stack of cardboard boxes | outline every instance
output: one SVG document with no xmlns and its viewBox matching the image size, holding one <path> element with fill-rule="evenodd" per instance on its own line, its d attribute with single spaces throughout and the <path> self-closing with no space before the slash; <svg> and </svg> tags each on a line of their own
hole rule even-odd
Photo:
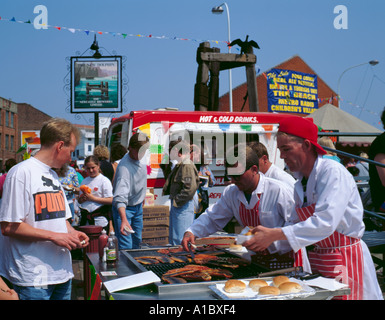
<svg viewBox="0 0 385 320">
<path fill-rule="evenodd" d="M 169 206 L 159 205 L 144 205 L 143 208 L 143 223 L 142 242 L 149 245 L 154 246 L 159 245 L 161 246 L 169 244 Z"/>
</svg>

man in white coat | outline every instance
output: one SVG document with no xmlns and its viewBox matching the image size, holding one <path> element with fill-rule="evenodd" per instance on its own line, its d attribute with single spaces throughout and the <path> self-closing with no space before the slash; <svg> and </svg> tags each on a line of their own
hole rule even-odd
<svg viewBox="0 0 385 320">
<path fill-rule="evenodd" d="M 206 210 L 203 214 L 199 216 L 187 230 L 184 235 L 182 242 L 182 246 L 188 251 L 188 242 L 195 243 L 195 238 L 205 237 L 223 229 L 228 222 L 234 217 L 242 227 L 250 226 L 254 227 L 260 225 L 271 228 L 282 227 L 287 224 L 298 222 L 298 217 L 294 210 L 293 188 L 280 181 L 275 179 L 267 178 L 263 175 L 259 174 L 258 165 L 258 157 L 254 151 L 249 147 L 243 145 L 234 147 L 238 150 L 238 158 L 243 159 L 245 163 L 238 162 L 233 166 L 226 164 L 228 172 L 230 168 L 238 171 L 238 173 L 231 173 L 230 177 L 232 184 L 225 188 L 220 200 Z M 268 245 L 267 251 L 271 254 L 276 254 L 293 253 L 287 241 L 277 241 Z M 303 266 L 304 270 L 309 271 L 310 267 L 305 251 L 295 256 L 291 255 L 295 261 L 295 266 Z"/>
<path fill-rule="evenodd" d="M 295 173 L 298 179 L 295 185 L 295 209 L 301 221 L 294 225 L 285 226 L 281 228 L 266 228 L 260 225 L 254 229 L 256 233 L 253 243 L 244 243 L 247 248 L 255 251 L 263 250 L 276 240 L 287 240 L 294 251 L 312 245 L 316 248 L 308 252 L 312 271 L 320 273 L 324 276 L 334 278 L 349 285 L 352 294 L 338 297 L 345 300 L 383 299 L 370 253 L 366 245 L 361 239 L 365 229 L 363 221 L 363 208 L 359 193 L 353 177 L 345 168 L 335 161 L 321 157 L 327 152 L 317 143 L 318 129 L 312 120 L 299 117 L 293 117 L 281 121 L 277 138 L 277 144 L 281 154 L 290 170 Z"/>
<path fill-rule="evenodd" d="M 296 181 L 293 176 L 276 165 L 270 161 L 268 152 L 266 146 L 260 142 L 252 142 L 248 145 L 257 153 L 259 160 L 259 170 L 267 177 L 283 181 L 293 187 Z"/>
</svg>

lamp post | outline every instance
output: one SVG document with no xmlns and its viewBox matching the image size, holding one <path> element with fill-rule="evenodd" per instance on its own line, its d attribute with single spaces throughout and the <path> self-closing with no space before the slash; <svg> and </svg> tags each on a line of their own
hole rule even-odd
<svg viewBox="0 0 385 320">
<path fill-rule="evenodd" d="M 222 6 L 224 5 L 226 8 L 227 17 L 228 35 L 228 41 L 229 45 L 231 41 L 230 32 L 230 15 L 228 6 L 226 2 L 225 2 L 220 5 L 212 8 L 212 13 L 215 14 L 222 14 L 224 10 Z M 231 67 L 229 70 L 229 111 L 232 112 L 233 110 L 232 88 L 232 78 Z M 231 53 L 231 49 L 232 48 L 228 47 L 228 53 Z"/>
<path fill-rule="evenodd" d="M 371 61 L 363 63 L 353 66 L 350 67 L 343 71 L 340 76 L 338 80 L 338 87 L 337 91 L 338 99 L 340 99 L 340 82 L 343 75 L 348 71 L 354 68 L 359 67 L 364 65 L 369 64 L 373 66 L 377 65 L 380 62 L 377 60 L 371 60 Z"/>
</svg>

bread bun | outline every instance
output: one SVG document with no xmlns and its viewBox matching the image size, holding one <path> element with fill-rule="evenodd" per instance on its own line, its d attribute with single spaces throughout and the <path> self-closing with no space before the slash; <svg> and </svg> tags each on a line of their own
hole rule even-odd
<svg viewBox="0 0 385 320">
<path fill-rule="evenodd" d="M 229 249 L 235 251 L 241 251 L 243 247 L 242 245 L 238 244 L 230 244 Z"/>
<path fill-rule="evenodd" d="M 239 280 L 227 280 L 224 287 L 224 291 L 228 292 L 229 293 L 239 293 L 243 292 L 246 288 L 246 284 L 243 282 Z"/>
<path fill-rule="evenodd" d="M 273 286 L 278 287 L 283 283 L 288 282 L 290 281 L 288 277 L 282 275 L 274 277 L 272 281 L 273 285 Z"/>
<path fill-rule="evenodd" d="M 249 236 L 254 234 L 250 231 L 256 227 L 251 226 L 247 226 L 250 230 L 244 235 Z"/>
<path fill-rule="evenodd" d="M 279 287 L 279 291 L 280 289 L 281 294 L 292 293 L 297 293 L 301 291 L 302 290 L 302 286 L 299 284 L 295 282 L 284 282 L 286 283 L 282 283 Z"/>
<path fill-rule="evenodd" d="M 263 295 L 279 295 L 280 293 L 280 292 L 279 288 L 271 286 L 266 286 L 259 288 L 258 294 Z"/>
<path fill-rule="evenodd" d="M 261 287 L 268 286 L 268 283 L 265 281 L 261 279 L 256 279 L 249 281 L 249 286 L 253 291 L 258 292 Z"/>
</svg>

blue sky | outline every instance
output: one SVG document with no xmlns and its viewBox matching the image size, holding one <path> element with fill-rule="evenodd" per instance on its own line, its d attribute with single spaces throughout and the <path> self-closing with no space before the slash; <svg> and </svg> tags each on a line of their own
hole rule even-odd
<svg viewBox="0 0 385 320">
<path fill-rule="evenodd" d="M 67 111 L 69 94 L 63 89 L 69 66 L 66 58 L 81 54 L 88 49 L 93 41 L 94 32 L 87 34 L 84 30 L 103 32 L 97 36 L 103 54 L 114 53 L 126 57 L 125 74 L 128 81 L 128 90 L 124 92 L 124 105 L 125 111 L 163 107 L 176 107 L 182 110 L 193 110 L 194 85 L 197 73 L 196 51 L 201 41 L 208 40 L 218 40 L 210 45 L 220 48 L 221 52 L 227 52 L 227 21 L 226 14 L 212 15 L 211 8 L 223 2 L 212 0 L 124 0 L 94 1 L 84 0 L 0 0 L 0 96 L 18 102 L 26 102 L 52 116 L 64 117 L 76 123 L 90 124 L 93 119 L 89 114 L 79 118 Z M 228 0 L 231 25 L 231 39 L 244 38 L 247 34 L 260 45 L 261 49 L 257 51 L 257 67 L 263 72 L 297 54 L 333 89 L 337 92 L 338 80 L 346 69 L 375 59 L 381 63 L 371 68 L 368 64 L 348 70 L 340 80 L 341 109 L 381 129 L 379 118 L 385 104 L 383 97 L 385 86 L 385 2 L 380 0 L 365 1 L 361 0 L 340 1 L 330 0 L 311 1 L 307 0 Z M 38 15 L 33 12 L 37 5 L 45 5 L 48 11 L 48 30 L 37 30 L 30 24 L 7 21 L 13 18 L 18 21 L 33 21 Z M 345 5 L 347 9 L 348 29 L 336 29 L 333 23 L 338 14 L 333 13 L 336 5 Z M 233 69 L 233 89 L 246 81 L 244 68 Z M 228 74 L 225 70 L 220 76 L 220 96 L 228 91 Z M 74 33 L 64 28 L 57 30 L 53 26 L 78 29 Z M 238 53 L 235 46 L 231 52 Z M 180 37 L 187 40 L 172 40 Z M 122 32 L 128 35 L 124 39 Z"/>
</svg>

